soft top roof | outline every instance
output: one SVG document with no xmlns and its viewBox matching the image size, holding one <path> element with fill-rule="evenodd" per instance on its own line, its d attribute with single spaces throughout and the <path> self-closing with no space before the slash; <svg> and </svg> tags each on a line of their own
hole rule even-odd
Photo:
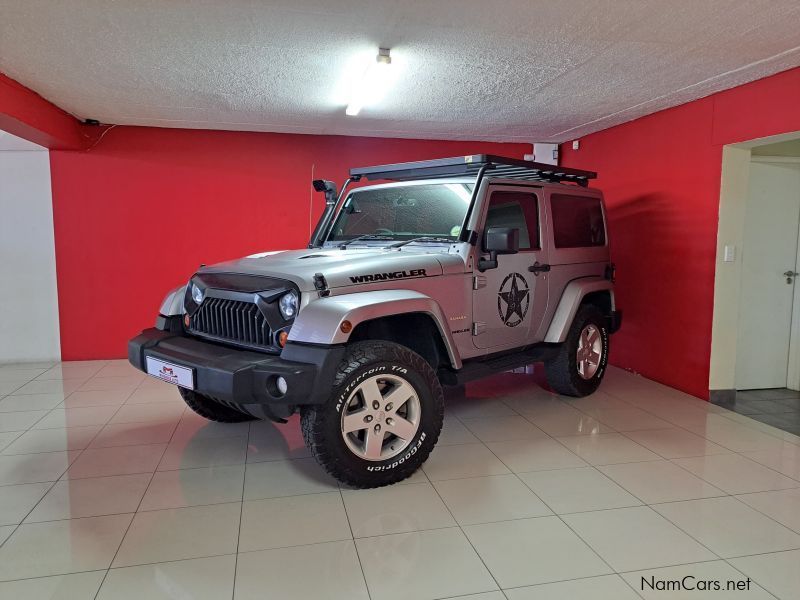
<svg viewBox="0 0 800 600">
<path fill-rule="evenodd" d="M 479 179 L 483 176 L 492 176 L 523 180 L 542 181 L 559 183 L 572 182 L 582 186 L 588 186 L 588 181 L 597 177 L 595 172 L 574 169 L 494 155 L 480 154 L 421 161 L 355 168 L 349 170 L 352 179 L 403 181 L 438 178 L 449 178 L 461 176 L 474 176 Z"/>
</svg>

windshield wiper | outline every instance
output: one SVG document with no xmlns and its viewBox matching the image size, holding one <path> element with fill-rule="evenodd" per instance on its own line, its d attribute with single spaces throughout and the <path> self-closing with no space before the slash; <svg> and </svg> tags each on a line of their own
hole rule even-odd
<svg viewBox="0 0 800 600">
<path fill-rule="evenodd" d="M 451 243 L 453 240 L 444 237 L 428 236 L 420 236 L 422 237 L 413 238 L 409 240 L 406 240 L 387 246 L 387 248 L 397 248 L 413 242 L 436 242 Z"/>
<path fill-rule="evenodd" d="M 389 236 L 374 234 L 367 234 L 358 236 L 339 244 L 338 249 L 345 249 L 349 245 L 353 243 L 358 241 L 371 240 L 386 240 L 390 241 L 395 239 Z"/>
</svg>

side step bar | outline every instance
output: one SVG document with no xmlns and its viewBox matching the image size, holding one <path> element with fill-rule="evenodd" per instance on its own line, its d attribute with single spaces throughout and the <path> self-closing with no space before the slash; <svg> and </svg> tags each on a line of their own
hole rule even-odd
<svg viewBox="0 0 800 600">
<path fill-rule="evenodd" d="M 438 374 L 442 385 L 453 386 L 462 385 L 470 381 L 484 378 L 499 373 L 527 366 L 532 363 L 539 362 L 547 359 L 557 350 L 557 345 L 545 344 L 540 344 L 523 350 L 511 353 L 492 356 L 478 360 L 465 361 L 462 369 L 455 371 L 451 369 L 440 369 Z"/>
</svg>

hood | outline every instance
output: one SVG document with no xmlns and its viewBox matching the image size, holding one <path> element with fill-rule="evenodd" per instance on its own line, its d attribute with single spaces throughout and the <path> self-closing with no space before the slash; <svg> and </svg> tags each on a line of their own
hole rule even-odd
<svg viewBox="0 0 800 600">
<path fill-rule="evenodd" d="M 460 269 L 462 273 L 465 265 L 459 256 L 427 251 L 423 248 L 413 248 L 403 247 L 399 249 L 371 248 L 350 248 L 345 249 L 331 248 L 267 252 L 201 268 L 199 273 L 236 273 L 285 279 L 294 282 L 301 291 L 314 291 L 314 274 L 321 273 L 325 276 L 329 288 L 382 282 L 388 280 L 440 275 Z"/>
</svg>

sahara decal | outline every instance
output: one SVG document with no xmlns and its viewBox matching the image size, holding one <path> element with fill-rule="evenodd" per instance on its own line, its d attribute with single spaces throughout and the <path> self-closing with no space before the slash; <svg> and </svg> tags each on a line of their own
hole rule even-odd
<svg viewBox="0 0 800 600">
<path fill-rule="evenodd" d="M 398 279 L 418 277 L 426 277 L 426 269 L 412 269 L 408 270 L 363 275 L 353 276 L 349 277 L 353 283 L 365 283 L 389 280 L 394 279 Z"/>
<path fill-rule="evenodd" d="M 527 313 L 530 303 L 530 291 L 527 283 L 524 277 L 518 273 L 510 273 L 503 281 L 498 292 L 497 307 L 500 318 L 505 325 L 509 327 L 515 327 L 522 323 Z"/>
</svg>

